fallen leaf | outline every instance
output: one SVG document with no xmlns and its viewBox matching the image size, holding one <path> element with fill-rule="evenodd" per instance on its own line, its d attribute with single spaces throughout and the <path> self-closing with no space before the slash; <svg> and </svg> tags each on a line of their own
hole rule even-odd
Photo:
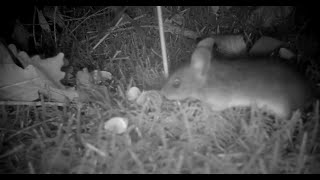
<svg viewBox="0 0 320 180">
<path fill-rule="evenodd" d="M 34 66 L 41 79 L 54 88 L 65 89 L 65 88 L 60 82 L 60 80 L 64 78 L 65 74 L 66 73 L 61 71 L 61 67 L 63 66 L 63 62 L 64 54 L 60 53 L 54 57 L 45 59 L 41 59 L 40 56 L 37 55 L 30 58 L 29 57 L 26 53 L 22 51 L 17 55 L 21 55 L 24 54 L 23 56 L 29 59 L 25 61 L 29 61 L 30 65 Z"/>
<path fill-rule="evenodd" d="M 268 55 L 274 51 L 274 50 L 278 48 L 284 44 L 285 43 L 281 41 L 270 37 L 264 36 L 262 36 L 259 40 L 258 39 L 250 50 L 249 53 L 251 55 Z"/>
<path fill-rule="evenodd" d="M 37 9 L 39 24 L 40 22 L 40 27 L 47 32 L 50 33 L 51 31 L 50 27 L 48 23 L 43 15 L 42 11 L 41 11 Z"/>
<path fill-rule="evenodd" d="M 77 84 L 78 85 L 82 85 L 87 87 L 91 87 L 93 84 L 93 79 L 91 75 L 88 71 L 87 68 L 85 68 L 81 71 L 78 71 L 76 76 Z"/>
<path fill-rule="evenodd" d="M 1 48 L 0 57 L 2 65 L 0 67 L 0 99 L 3 100 L 26 101 L 33 101 L 39 98 L 39 92 L 44 93 L 52 97 L 52 99 L 59 102 L 63 102 L 67 99 L 72 100 L 76 97 L 78 97 L 78 93 L 72 88 L 68 88 L 64 86 L 59 81 L 64 77 L 65 73 L 60 70 L 63 64 L 63 60 L 64 54 L 60 53 L 56 56 L 51 58 L 43 59 L 43 60 L 38 56 L 29 57 L 28 54 L 23 51 L 20 52 L 16 55 L 21 59 L 27 64 L 29 64 L 24 70 L 13 63 L 3 63 L 6 62 L 13 62 L 6 49 Z M 14 45 L 10 47 L 14 49 Z"/>
<path fill-rule="evenodd" d="M 91 74 L 93 78 L 94 83 L 96 84 L 100 84 L 100 83 L 105 81 L 107 80 L 111 80 L 112 78 L 112 74 L 110 72 L 104 71 L 94 70 Z"/>
<path fill-rule="evenodd" d="M 31 101 L 36 100 L 39 96 L 37 91 L 43 87 L 43 82 L 42 82 L 35 69 L 33 66 L 29 66 L 24 69 L 21 68 L 14 64 L 3 64 L 0 68 L 0 99 L 3 100 L 29 101 Z"/>
</svg>

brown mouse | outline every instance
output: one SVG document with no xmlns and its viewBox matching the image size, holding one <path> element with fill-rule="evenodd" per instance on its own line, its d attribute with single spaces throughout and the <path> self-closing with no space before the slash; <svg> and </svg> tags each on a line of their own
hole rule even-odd
<svg viewBox="0 0 320 180">
<path fill-rule="evenodd" d="M 268 58 L 242 58 L 231 60 L 226 60 L 220 57 L 215 58 L 212 53 L 212 49 L 214 42 L 214 38 L 207 38 L 199 42 L 195 50 L 192 55 L 190 64 L 182 66 L 171 75 L 166 83 L 160 91 L 167 99 L 174 100 L 181 100 L 189 97 L 197 99 L 209 104 L 213 110 L 220 111 L 231 107 L 242 106 L 248 106 L 255 104 L 260 108 L 266 108 L 279 117 L 286 118 L 291 115 L 292 111 L 302 107 L 306 102 L 310 102 L 314 96 L 314 90 L 309 82 L 300 74 L 277 59 Z"/>
</svg>

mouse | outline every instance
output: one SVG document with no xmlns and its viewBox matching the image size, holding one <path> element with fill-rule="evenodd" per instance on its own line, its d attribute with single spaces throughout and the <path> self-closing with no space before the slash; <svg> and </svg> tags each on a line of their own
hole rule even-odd
<svg viewBox="0 0 320 180">
<path fill-rule="evenodd" d="M 280 59 L 268 57 L 242 57 L 228 61 L 225 57 L 215 57 L 212 52 L 214 43 L 214 38 L 208 37 L 199 42 L 192 54 L 190 63 L 181 66 L 171 74 L 159 92 L 169 100 L 182 100 L 188 98 L 192 98 L 197 99 L 205 103 L 209 104 L 213 111 L 221 111 L 232 107 L 256 105 L 259 108 L 265 108 L 270 112 L 280 118 L 289 118 L 295 110 L 299 109 L 314 98 L 315 91 L 310 82 L 300 73 L 293 68 L 288 66 Z"/>
</svg>

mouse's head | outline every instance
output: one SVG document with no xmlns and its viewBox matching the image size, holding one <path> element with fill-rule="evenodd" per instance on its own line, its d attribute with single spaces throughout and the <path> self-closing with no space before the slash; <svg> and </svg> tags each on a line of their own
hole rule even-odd
<svg viewBox="0 0 320 180">
<path fill-rule="evenodd" d="M 191 59 L 191 64 L 183 66 L 177 70 L 171 75 L 166 83 L 162 88 L 161 92 L 166 98 L 171 99 L 180 100 L 189 97 L 197 98 L 201 97 L 201 89 L 206 85 L 209 71 L 211 67 L 211 58 L 212 54 L 211 52 L 213 44 L 213 38 L 206 38 L 198 43 L 197 47 L 193 53 Z"/>
</svg>

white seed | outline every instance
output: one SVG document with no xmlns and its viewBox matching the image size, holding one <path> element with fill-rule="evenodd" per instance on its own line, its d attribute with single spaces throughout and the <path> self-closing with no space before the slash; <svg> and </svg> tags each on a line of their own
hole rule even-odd
<svg viewBox="0 0 320 180">
<path fill-rule="evenodd" d="M 135 87 L 131 87 L 127 92 L 127 97 L 129 101 L 133 101 L 135 100 L 140 96 L 141 92 L 139 89 L 140 88 Z"/>
<path fill-rule="evenodd" d="M 107 130 L 114 132 L 118 134 L 122 134 L 123 133 L 127 130 L 128 121 L 129 120 L 123 117 L 114 117 L 112 118 L 106 122 L 105 121 L 104 128 Z"/>
</svg>

